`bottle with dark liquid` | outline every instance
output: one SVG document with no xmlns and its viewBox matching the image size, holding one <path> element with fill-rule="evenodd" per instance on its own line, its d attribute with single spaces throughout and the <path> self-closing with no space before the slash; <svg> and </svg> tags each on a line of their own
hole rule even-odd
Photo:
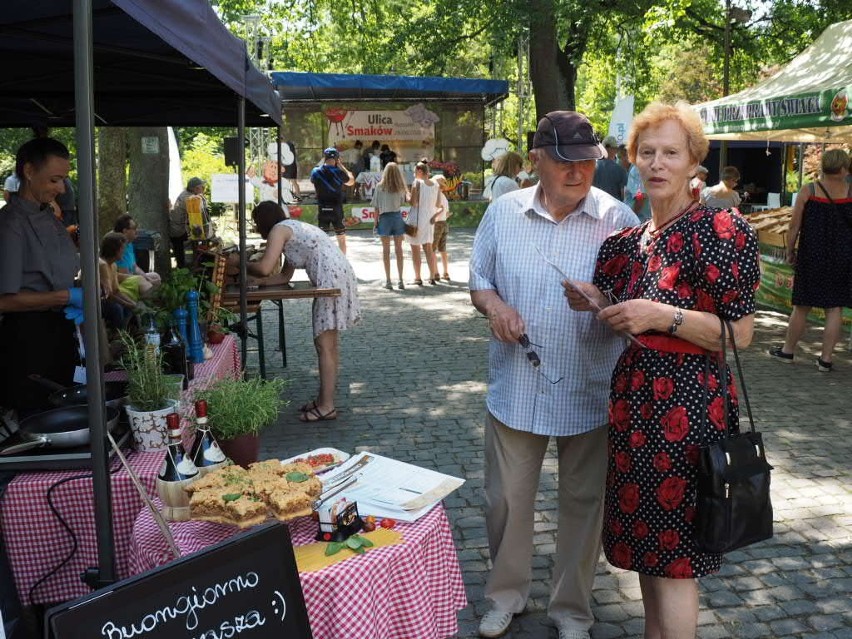
<svg viewBox="0 0 852 639">
<path fill-rule="evenodd" d="M 161 468 L 156 482 L 159 496 L 163 504 L 162 512 L 166 519 L 173 521 L 186 521 L 190 519 L 189 494 L 183 489 L 200 475 L 190 456 L 186 452 L 181 441 L 180 417 L 176 412 L 166 416 L 169 438 L 169 442 Z"/>
<path fill-rule="evenodd" d="M 204 399 L 195 402 L 196 432 L 190 455 L 195 465 L 198 469 L 199 475 L 202 476 L 226 464 L 227 459 L 210 430 L 207 413 L 207 403 Z"/>
<path fill-rule="evenodd" d="M 164 365 L 167 369 L 169 373 L 183 375 L 183 391 L 188 389 L 190 377 L 188 367 L 188 363 L 185 343 L 184 343 L 174 325 L 170 328 L 168 339 L 162 347 Z"/>
<path fill-rule="evenodd" d="M 188 313 L 182 306 L 173 312 L 173 322 L 182 341 L 187 355 L 187 377 L 190 382 L 194 377 L 194 363 L 189 356 L 187 330 L 187 321 Z"/>
</svg>

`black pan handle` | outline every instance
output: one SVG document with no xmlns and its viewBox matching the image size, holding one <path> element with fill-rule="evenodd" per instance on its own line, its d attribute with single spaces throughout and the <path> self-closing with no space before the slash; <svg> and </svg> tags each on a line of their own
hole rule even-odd
<svg viewBox="0 0 852 639">
<path fill-rule="evenodd" d="M 30 374 L 28 377 L 30 380 L 52 391 L 63 391 L 68 388 L 56 382 L 43 377 L 37 374 Z"/>
<path fill-rule="evenodd" d="M 7 456 L 27 451 L 44 446 L 49 445 L 50 441 L 47 437 L 39 436 L 24 442 L 6 447 L 0 450 L 0 456 Z"/>
</svg>

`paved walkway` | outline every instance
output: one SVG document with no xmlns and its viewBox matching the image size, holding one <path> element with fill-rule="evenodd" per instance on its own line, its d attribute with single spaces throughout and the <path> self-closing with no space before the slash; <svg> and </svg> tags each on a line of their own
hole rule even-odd
<svg viewBox="0 0 852 639">
<path fill-rule="evenodd" d="M 483 418 L 488 327 L 470 304 L 466 286 L 472 231 L 451 229 L 451 285 L 388 291 L 382 288 L 381 246 L 366 232 L 349 234 L 349 256 L 359 277 L 364 316 L 362 325 L 341 335 L 342 363 L 338 397 L 339 420 L 311 426 L 298 422 L 295 407 L 314 396 L 316 381 L 316 360 L 311 341 L 309 300 L 286 302 L 289 365 L 285 370 L 269 339 L 267 358 L 273 372 L 292 381 L 287 391 L 292 401 L 278 424 L 264 433 L 262 455 L 285 457 L 325 445 L 352 452 L 368 450 L 465 478 L 467 483 L 445 502 L 453 526 L 470 605 L 460 613 L 460 638 L 476 637 L 488 560 L 483 511 Z M 820 374 L 814 365 L 820 331 L 812 329 L 793 366 L 771 360 L 764 351 L 782 335 L 787 318 L 774 312 L 759 312 L 755 343 L 743 356 L 758 428 L 764 431 L 773 473 L 776 538 L 730 555 L 720 575 L 701 580 L 700 639 L 731 637 L 852 638 L 852 489 L 849 482 L 852 445 L 849 400 L 852 383 L 852 359 L 845 349 L 836 357 L 835 372 Z M 557 637 L 545 614 L 555 540 L 555 460 L 552 449 L 546 459 L 537 500 L 532 594 L 525 613 L 517 618 L 507 638 L 549 639 Z M 640 637 L 644 621 L 636 575 L 611 568 L 602 559 L 595 582 L 593 639 Z M 267 310 L 268 335 L 274 335 L 274 312 Z M 407 283 L 412 279 L 411 264 L 407 259 Z"/>
</svg>

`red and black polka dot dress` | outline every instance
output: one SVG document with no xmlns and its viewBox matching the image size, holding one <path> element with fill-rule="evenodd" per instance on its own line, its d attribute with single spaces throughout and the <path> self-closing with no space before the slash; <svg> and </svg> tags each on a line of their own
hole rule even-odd
<svg viewBox="0 0 852 639">
<path fill-rule="evenodd" d="M 712 356 L 705 404 L 705 355 L 696 353 L 674 352 L 630 346 L 621 356 L 613 373 L 610 400 L 609 451 L 603 537 L 605 556 L 613 566 L 657 577 L 692 578 L 718 571 L 722 555 L 699 552 L 693 541 L 696 471 L 700 444 L 718 440 L 724 427 L 718 365 Z M 649 242 L 648 223 L 618 232 L 605 241 L 599 252 L 594 283 L 603 291 L 609 290 L 621 301 L 639 298 L 712 313 L 732 321 L 755 312 L 754 292 L 759 284 L 759 254 L 755 233 L 737 212 L 699 207 L 663 230 L 659 237 Z M 725 380 L 732 398 L 731 417 L 736 424 L 736 394 L 729 373 Z"/>
</svg>

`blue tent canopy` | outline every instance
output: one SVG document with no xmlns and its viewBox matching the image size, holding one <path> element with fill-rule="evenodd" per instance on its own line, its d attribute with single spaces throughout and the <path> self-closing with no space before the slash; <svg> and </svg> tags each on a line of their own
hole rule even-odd
<svg viewBox="0 0 852 639">
<path fill-rule="evenodd" d="M 305 102 L 374 101 L 441 101 L 472 102 L 488 106 L 503 100 L 508 94 L 509 85 L 507 81 L 498 80 L 402 76 L 283 72 L 272 72 L 272 80 L 284 103 Z"/>
</svg>

